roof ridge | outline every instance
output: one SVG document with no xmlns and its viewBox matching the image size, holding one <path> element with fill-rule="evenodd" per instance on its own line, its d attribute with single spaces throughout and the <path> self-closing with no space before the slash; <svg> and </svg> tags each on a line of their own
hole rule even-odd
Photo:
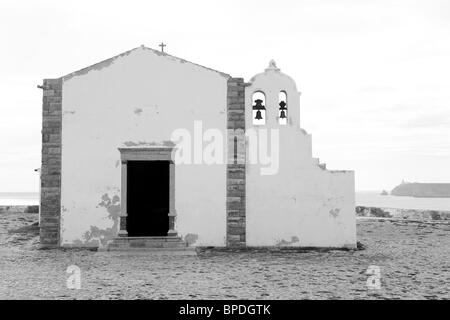
<svg viewBox="0 0 450 320">
<path fill-rule="evenodd" d="M 222 75 L 226 76 L 231 77 L 231 75 L 221 71 L 211 68 L 207 67 L 197 63 L 172 55 L 165 52 L 162 52 L 158 50 L 149 47 L 143 46 L 140 47 L 151 51 L 152 51 L 156 54 L 162 56 L 168 56 L 177 60 L 184 63 L 189 63 L 211 71 L 216 72 Z"/>
<path fill-rule="evenodd" d="M 139 49 L 148 50 L 152 51 L 155 54 L 159 56 L 163 56 L 171 58 L 183 63 L 189 63 L 196 66 L 206 69 L 210 71 L 216 72 L 223 76 L 227 77 L 231 77 L 231 75 L 193 62 L 171 55 L 165 52 L 162 52 L 158 50 L 141 45 L 141 46 L 131 49 L 119 54 L 112 57 L 93 64 L 65 75 L 61 77 L 64 81 L 72 78 L 76 76 L 85 74 L 92 70 L 100 70 L 110 65 L 117 59 L 128 55 L 134 51 Z"/>
</svg>

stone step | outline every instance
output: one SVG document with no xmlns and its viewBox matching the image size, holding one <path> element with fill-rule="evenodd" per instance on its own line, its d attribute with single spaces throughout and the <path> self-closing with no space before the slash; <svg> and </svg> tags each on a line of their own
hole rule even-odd
<svg viewBox="0 0 450 320">
<path fill-rule="evenodd" d="M 120 248 L 137 248 L 141 247 L 154 248 L 180 248 L 187 247 L 186 243 L 182 242 L 147 242 L 143 241 L 145 242 L 141 242 L 119 243 L 114 243 L 109 244 L 109 247 Z"/>
<path fill-rule="evenodd" d="M 191 251 L 196 249 L 187 246 L 186 242 L 179 237 L 167 236 L 169 237 L 118 237 L 114 238 L 112 242 L 108 246 L 107 251 L 134 251 L 138 250 L 147 251 L 160 251 L 169 250 L 169 252 L 173 252 L 178 250 Z"/>
<path fill-rule="evenodd" d="M 194 256 L 198 255 L 197 254 L 195 247 L 172 248 L 151 248 L 147 247 L 135 248 L 130 247 L 126 248 L 118 247 L 108 247 L 107 251 L 112 253 L 123 254 L 142 254 L 149 255 L 147 254 L 168 255 Z"/>
<path fill-rule="evenodd" d="M 125 243 L 140 242 L 144 241 L 149 242 L 182 242 L 182 241 L 181 237 L 172 237 L 166 236 L 168 237 L 117 237 L 113 239 L 115 244 L 116 243 Z"/>
</svg>

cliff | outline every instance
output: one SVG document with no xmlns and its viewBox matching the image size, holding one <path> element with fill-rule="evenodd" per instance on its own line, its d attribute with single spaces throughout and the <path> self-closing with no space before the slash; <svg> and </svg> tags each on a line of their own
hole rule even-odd
<svg viewBox="0 0 450 320">
<path fill-rule="evenodd" d="M 403 183 L 391 190 L 391 195 L 400 196 L 425 197 L 450 197 L 450 183 Z"/>
</svg>

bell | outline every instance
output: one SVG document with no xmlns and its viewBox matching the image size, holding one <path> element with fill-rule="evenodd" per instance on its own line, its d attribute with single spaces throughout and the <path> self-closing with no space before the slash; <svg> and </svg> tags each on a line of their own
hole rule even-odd
<svg viewBox="0 0 450 320">
<path fill-rule="evenodd" d="M 255 119 L 258 120 L 259 120 L 263 119 L 261 113 L 261 112 L 259 109 L 256 113 Z"/>
<path fill-rule="evenodd" d="M 280 119 L 285 119 L 286 118 L 285 111 L 283 110 L 281 110 L 280 115 Z"/>
</svg>

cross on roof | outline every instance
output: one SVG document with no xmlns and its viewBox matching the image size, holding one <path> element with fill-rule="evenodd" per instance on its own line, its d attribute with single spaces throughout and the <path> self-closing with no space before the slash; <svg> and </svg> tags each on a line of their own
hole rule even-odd
<svg viewBox="0 0 450 320">
<path fill-rule="evenodd" d="M 161 52 L 164 52 L 164 47 L 166 46 L 162 41 L 160 45 L 159 45 L 161 48 Z"/>
</svg>

